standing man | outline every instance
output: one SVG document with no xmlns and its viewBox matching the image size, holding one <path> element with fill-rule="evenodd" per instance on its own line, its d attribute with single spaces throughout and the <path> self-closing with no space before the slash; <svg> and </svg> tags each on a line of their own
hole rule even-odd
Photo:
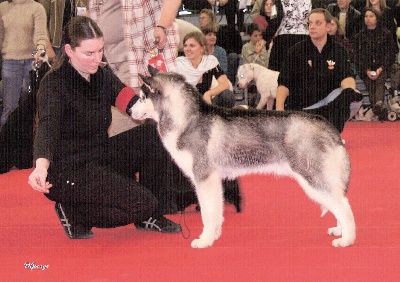
<svg viewBox="0 0 400 282">
<path fill-rule="evenodd" d="M 147 65 L 148 60 L 152 57 L 154 51 L 163 55 L 167 69 L 170 70 L 176 67 L 176 59 L 179 43 L 179 37 L 178 28 L 175 19 L 182 0 L 111 0 L 105 1 L 89 0 L 89 13 L 91 18 L 96 21 L 103 32 L 105 41 L 104 52 L 105 56 L 110 67 L 122 82 L 134 89 L 137 94 L 140 90 L 140 86 L 138 74 L 148 74 Z M 110 136 L 114 135 L 138 125 L 138 123 L 128 116 L 112 108 L 113 120 L 108 132 Z"/>
<path fill-rule="evenodd" d="M 311 11 L 308 21 L 309 25 L 309 37 L 293 46 L 288 52 L 287 57 L 281 70 L 278 80 L 278 85 L 276 101 L 276 110 L 304 110 L 311 113 L 322 115 L 336 127 L 341 133 L 345 123 L 350 117 L 350 104 L 355 101 L 361 101 L 362 95 L 355 92 L 356 85 L 350 65 L 348 52 L 345 47 L 335 41 L 328 36 L 328 32 L 330 28 L 331 16 L 327 10 L 319 8 Z"/>
<path fill-rule="evenodd" d="M 353 0 L 337 0 L 336 5 L 335 3 L 329 4 L 327 8 L 331 15 L 337 18 L 342 31 L 345 33 L 339 34 L 342 38 L 351 39 L 361 30 L 362 24 L 362 19 L 361 12 L 357 10 L 350 4 Z"/>
<path fill-rule="evenodd" d="M 178 29 L 175 19 L 182 0 L 117 0 L 101 1 L 89 0 L 90 17 L 98 23 L 104 34 L 105 42 L 105 55 L 111 67 L 121 80 L 136 90 L 139 90 L 140 85 L 138 75 L 140 73 L 148 73 L 147 66 L 147 61 L 151 58 L 153 50 L 163 55 L 167 69 L 171 69 L 176 67 L 176 59 L 179 42 L 179 36 Z"/>
</svg>

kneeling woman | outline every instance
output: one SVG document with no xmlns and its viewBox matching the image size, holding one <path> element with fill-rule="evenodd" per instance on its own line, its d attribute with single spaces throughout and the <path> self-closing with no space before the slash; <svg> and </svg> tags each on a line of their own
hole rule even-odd
<svg viewBox="0 0 400 282">
<path fill-rule="evenodd" d="M 217 58 L 212 55 L 206 55 L 206 40 L 204 34 L 200 32 L 190 32 L 184 38 L 183 43 L 185 56 L 179 57 L 177 59 L 177 68 L 175 71 L 186 77 L 187 82 L 196 87 L 203 96 L 204 100 L 208 103 L 223 107 L 233 107 L 235 104 L 235 97 L 233 92 L 231 83 L 221 68 L 217 59 Z"/>
<path fill-rule="evenodd" d="M 192 190 L 190 183 L 182 183 L 180 173 L 161 144 L 154 123 L 146 123 L 108 139 L 107 130 L 111 122 L 111 104 L 124 111 L 138 99 L 133 90 L 125 86 L 109 69 L 102 67 L 104 44 L 103 34 L 94 21 L 87 17 L 77 16 L 70 21 L 64 32 L 65 43 L 57 62 L 42 80 L 38 94 L 38 124 L 34 146 L 34 154 L 35 168 L 29 177 L 29 184 L 36 190 L 45 194 L 47 198 L 56 202 L 55 209 L 68 237 L 72 239 L 84 239 L 93 237 L 92 227 L 104 228 L 121 226 L 134 223 L 137 229 L 173 233 L 181 232 L 181 226 L 162 216 L 164 214 L 177 211 L 170 208 L 176 199 L 172 192 L 185 187 Z M 138 184 L 134 178 L 136 171 L 140 175 Z"/>
</svg>

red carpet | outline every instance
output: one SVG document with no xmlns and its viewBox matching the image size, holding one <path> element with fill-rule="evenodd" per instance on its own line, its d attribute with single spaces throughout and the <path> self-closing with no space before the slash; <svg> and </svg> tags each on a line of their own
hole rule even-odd
<svg viewBox="0 0 400 282">
<path fill-rule="evenodd" d="M 319 207 L 307 199 L 297 184 L 290 179 L 271 176 L 246 176 L 241 179 L 245 199 L 244 212 L 236 214 L 232 206 L 226 206 L 225 221 L 222 236 L 210 249 L 190 249 L 190 241 L 201 233 L 201 216 L 190 207 L 184 217 L 186 222 L 185 235 L 191 235 L 188 240 L 179 235 L 169 235 L 152 232 L 140 232 L 129 226 L 112 229 L 94 229 L 95 238 L 81 241 L 67 239 L 55 214 L 53 203 L 29 187 L 26 180 L 31 170 L 14 171 L 0 176 L 0 270 L 2 281 L 311 281 L 400 281 L 400 129 L 400 122 L 386 123 L 351 122 L 347 125 L 343 135 L 352 161 L 352 175 L 348 195 L 357 223 L 357 239 L 354 246 L 346 248 L 331 248 L 332 237 L 326 235 L 327 228 L 336 225 L 331 213 L 321 219 Z M 25 263 L 48 267 L 43 270 L 26 268 Z M 179 215 L 171 215 L 172 220 L 184 222 Z"/>
</svg>

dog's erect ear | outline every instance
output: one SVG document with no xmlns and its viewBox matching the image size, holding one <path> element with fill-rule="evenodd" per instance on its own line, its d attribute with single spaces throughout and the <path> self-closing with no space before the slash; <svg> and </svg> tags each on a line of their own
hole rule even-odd
<svg viewBox="0 0 400 282">
<path fill-rule="evenodd" d="M 148 65 L 148 70 L 151 75 L 151 76 L 155 76 L 159 71 L 158 69 L 153 67 L 150 65 Z"/>
<path fill-rule="evenodd" d="M 154 79 L 150 76 L 145 76 L 141 74 L 139 74 L 140 79 L 144 82 L 142 83 L 145 84 L 150 87 L 151 87 L 154 82 Z"/>
<path fill-rule="evenodd" d="M 151 93 L 155 93 L 155 91 L 154 87 L 156 87 L 155 83 L 156 83 L 154 78 L 150 76 L 145 76 L 141 74 L 139 74 L 139 78 L 141 79 L 143 83 L 142 86 L 142 90 L 144 91 L 146 98 Z"/>
</svg>

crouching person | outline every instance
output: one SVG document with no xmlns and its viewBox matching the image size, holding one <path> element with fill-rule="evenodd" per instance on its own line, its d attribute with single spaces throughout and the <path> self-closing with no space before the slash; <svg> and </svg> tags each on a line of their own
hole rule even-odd
<svg viewBox="0 0 400 282">
<path fill-rule="evenodd" d="M 180 232 L 182 227 L 162 215 L 177 212 L 175 190 L 184 188 L 191 189 L 189 182 L 183 177 L 161 144 L 154 123 L 146 123 L 108 139 L 107 130 L 111 122 L 111 104 L 125 112 L 138 99 L 133 90 L 127 87 L 107 67 L 102 67 L 104 43 L 102 32 L 92 19 L 78 16 L 70 21 L 65 30 L 65 45 L 62 49 L 56 64 L 43 79 L 38 94 L 38 124 L 34 145 L 34 161 L 35 167 L 29 178 L 29 184 L 36 190 L 45 194 L 47 198 L 55 202 L 55 210 L 68 237 L 72 239 L 84 239 L 93 237 L 92 227 L 107 228 L 125 225 L 132 223 L 139 229 L 172 233 Z M 135 179 L 135 173 L 139 173 L 139 183 Z"/>
</svg>

